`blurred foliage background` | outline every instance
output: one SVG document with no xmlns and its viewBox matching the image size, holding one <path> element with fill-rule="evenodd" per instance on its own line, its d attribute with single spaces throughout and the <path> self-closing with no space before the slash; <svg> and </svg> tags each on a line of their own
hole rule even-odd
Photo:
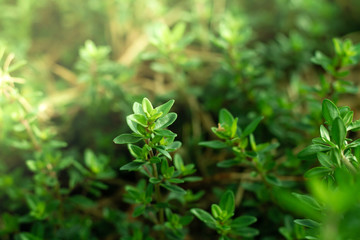
<svg viewBox="0 0 360 240">
<path fill-rule="evenodd" d="M 195 164 L 204 180 L 187 186 L 195 191 L 206 190 L 205 197 L 200 198 L 198 205 L 207 208 L 211 202 L 216 202 L 225 188 L 242 189 L 236 197 L 239 210 L 258 217 L 256 226 L 261 231 L 257 239 L 301 239 L 300 233 L 285 234 L 281 231 L 302 231 L 293 225 L 291 213 L 275 203 L 264 185 L 250 179 L 251 169 L 242 165 L 220 170 L 215 165 L 229 157 L 229 152 L 198 147 L 198 141 L 215 139 L 210 127 L 217 126 L 219 109 L 226 108 L 238 118 L 240 126 L 245 126 L 258 116 L 265 116 L 254 135 L 258 142 L 278 143 L 282 146 L 271 152 L 269 167 L 288 188 L 305 191 L 303 173 L 316 163 L 312 161 L 301 161 L 295 155 L 316 135 L 321 122 L 321 100 L 326 97 L 332 97 L 355 110 L 355 118 L 360 117 L 357 90 L 359 67 L 353 65 L 345 83 L 338 82 L 311 61 L 317 50 L 328 56 L 335 55 L 332 38 L 349 39 L 356 44 L 360 39 L 360 2 L 355 0 L 278 0 L 258 1 L 236 0 L 186 0 L 180 1 L 148 0 L 0 0 L 0 51 L 2 69 L 0 73 L 0 199 L 0 234 L 2 239 L 147 239 L 148 227 L 141 234 L 137 230 L 143 223 L 130 217 L 133 210 L 130 204 L 123 200 L 125 184 L 135 185 L 139 175 L 120 172 L 118 168 L 131 159 L 126 147 L 114 145 L 112 141 L 118 133 L 129 131 L 124 118 L 131 112 L 132 101 L 139 101 L 146 95 L 156 106 L 172 98 L 176 101 L 173 109 L 179 116 L 171 130 L 176 133 L 183 146 L 179 152 L 186 162 Z M 189 226 L 188 239 L 210 239 L 211 233 L 195 222 Z M 335 88 L 331 91 L 325 89 L 327 79 Z"/>
</svg>

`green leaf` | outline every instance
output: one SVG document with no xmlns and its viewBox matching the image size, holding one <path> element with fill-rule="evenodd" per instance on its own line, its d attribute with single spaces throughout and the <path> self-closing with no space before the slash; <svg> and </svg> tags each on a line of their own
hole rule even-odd
<svg viewBox="0 0 360 240">
<path fill-rule="evenodd" d="M 330 136 L 328 131 L 322 124 L 320 127 L 320 133 L 321 137 L 329 141 L 330 141 Z"/>
<path fill-rule="evenodd" d="M 149 159 L 150 163 L 156 163 L 154 164 L 159 163 L 161 162 L 161 158 L 156 156 L 154 156 Z"/>
<path fill-rule="evenodd" d="M 249 238 L 253 237 L 259 234 L 259 231 L 257 229 L 249 227 L 243 227 L 245 228 L 235 229 L 234 229 L 233 233 L 237 235 Z"/>
<path fill-rule="evenodd" d="M 298 219 L 294 220 L 295 223 L 300 225 L 303 226 L 310 228 L 316 228 L 320 226 L 321 225 L 317 222 L 313 220 L 309 219 Z"/>
<path fill-rule="evenodd" d="M 256 222 L 257 220 L 257 218 L 253 216 L 250 216 L 245 215 L 238 217 L 234 219 L 231 223 L 231 228 L 233 228 L 238 229 L 243 228 L 252 224 Z"/>
<path fill-rule="evenodd" d="M 18 61 L 10 65 L 7 71 L 9 73 L 10 73 L 20 68 L 25 65 L 26 65 L 27 62 L 25 60 L 21 60 L 19 61 Z"/>
<path fill-rule="evenodd" d="M 112 141 L 116 144 L 126 144 L 140 142 L 138 141 L 142 140 L 142 137 L 138 136 L 139 135 L 129 134 L 122 134 L 118 136 Z"/>
<path fill-rule="evenodd" d="M 171 178 L 166 180 L 169 181 L 167 182 L 178 184 L 186 182 L 182 179 L 176 178 Z"/>
<path fill-rule="evenodd" d="M 140 134 L 139 130 L 138 129 L 138 125 L 137 123 L 132 121 L 130 117 L 132 115 L 130 115 L 126 117 L 126 120 L 127 124 L 131 130 L 135 133 Z"/>
<path fill-rule="evenodd" d="M 170 191 L 175 193 L 186 194 L 186 191 L 182 188 L 178 186 L 171 184 L 161 184 L 161 186 Z"/>
<path fill-rule="evenodd" d="M 167 129 L 158 129 L 154 131 L 155 134 L 163 137 L 174 138 L 178 135 L 176 134 L 171 131 Z"/>
<path fill-rule="evenodd" d="M 346 144 L 346 148 L 354 148 L 360 146 L 360 139 L 358 139 L 354 141 L 347 145 Z"/>
<path fill-rule="evenodd" d="M 331 172 L 332 170 L 326 167 L 315 167 L 307 171 L 304 175 L 306 178 L 315 177 L 321 177 Z"/>
<path fill-rule="evenodd" d="M 175 113 L 168 113 L 168 114 L 158 119 L 155 123 L 155 128 L 153 129 L 157 130 L 155 129 L 165 128 L 171 125 L 177 118 L 177 114 Z"/>
<path fill-rule="evenodd" d="M 227 110 L 225 109 L 221 109 L 219 115 L 219 123 L 224 126 L 224 125 L 231 126 L 234 120 L 234 118 L 231 113 Z"/>
<path fill-rule="evenodd" d="M 27 166 L 31 171 L 36 172 L 37 169 L 37 165 L 35 161 L 33 160 L 27 160 L 26 163 Z"/>
<path fill-rule="evenodd" d="M 325 139 L 320 137 L 315 137 L 317 138 L 312 139 L 312 143 L 314 144 L 327 145 L 328 145 L 328 140 Z M 335 144 L 332 145 L 336 146 Z"/>
<path fill-rule="evenodd" d="M 254 135 L 252 134 L 251 133 L 249 137 L 250 143 L 250 145 L 253 151 L 256 152 L 257 152 L 257 147 Z"/>
<path fill-rule="evenodd" d="M 180 41 L 180 40 L 183 36 L 185 32 L 186 28 L 186 24 L 183 22 L 178 22 L 174 27 L 172 30 L 171 35 L 172 39 L 170 39 L 174 42 L 176 42 Z"/>
<path fill-rule="evenodd" d="M 142 108 L 142 105 L 140 103 L 136 102 L 133 104 L 133 112 L 136 114 L 144 114 L 144 112 Z"/>
<path fill-rule="evenodd" d="M 190 215 L 186 215 L 188 216 L 184 216 L 180 218 L 179 223 L 184 226 L 190 224 L 194 217 Z"/>
<path fill-rule="evenodd" d="M 140 205 L 136 207 L 135 208 L 132 215 L 133 217 L 137 217 L 143 214 L 144 214 L 146 206 L 144 205 Z"/>
<path fill-rule="evenodd" d="M 320 51 L 316 51 L 315 54 L 315 56 L 311 58 L 311 61 L 316 64 L 321 65 L 324 69 L 324 70 L 328 71 L 331 66 L 332 62 L 330 58 L 325 55 L 321 52 Z"/>
<path fill-rule="evenodd" d="M 341 150 L 344 143 L 346 137 L 347 131 L 342 119 L 340 117 L 336 117 L 334 121 L 333 122 L 330 134 L 331 134 L 331 136 L 334 141 L 339 147 Z"/>
<path fill-rule="evenodd" d="M 147 162 L 136 160 L 135 160 L 131 162 L 122 166 L 120 169 L 121 170 L 134 171 L 140 169 L 138 168 L 142 166 L 142 165 L 146 163 Z"/>
<path fill-rule="evenodd" d="M 354 131 L 359 131 L 360 129 L 360 120 L 357 120 L 353 122 L 347 127 L 348 132 L 349 130 Z"/>
<path fill-rule="evenodd" d="M 282 186 L 282 183 L 279 179 L 272 175 L 266 175 L 265 178 L 267 182 L 273 185 L 278 186 Z"/>
<path fill-rule="evenodd" d="M 163 114 L 163 116 L 167 114 L 168 114 L 168 113 L 173 105 L 175 101 L 173 100 L 169 100 L 169 101 L 155 108 L 155 110 L 156 108 L 158 112 L 162 112 Z"/>
<path fill-rule="evenodd" d="M 27 232 L 23 232 L 19 234 L 19 240 L 43 240 L 43 238 L 37 237 L 37 236 Z"/>
<path fill-rule="evenodd" d="M 138 159 L 142 159 L 143 155 L 143 151 L 142 148 L 141 148 L 137 146 L 132 144 L 128 144 L 128 148 L 131 155 L 136 158 Z"/>
<path fill-rule="evenodd" d="M 302 202 L 306 204 L 312 208 L 316 210 L 322 210 L 322 207 L 320 205 L 313 197 L 306 195 L 294 193 L 291 193 Z"/>
<path fill-rule="evenodd" d="M 220 205 L 214 204 L 211 205 L 211 209 L 212 215 L 213 215 L 215 219 L 220 219 L 222 215 L 222 209 L 218 206 Z"/>
<path fill-rule="evenodd" d="M 239 160 L 235 159 L 228 159 L 230 160 L 225 160 L 217 163 L 216 165 L 221 168 L 228 168 L 239 164 L 240 162 Z"/>
<path fill-rule="evenodd" d="M 322 114 L 325 120 L 326 120 L 329 125 L 332 125 L 333 120 L 338 117 L 340 117 L 340 113 L 339 110 L 333 102 L 327 99 L 325 99 L 322 104 Z"/>
<path fill-rule="evenodd" d="M 153 193 L 154 189 L 154 185 L 152 184 L 148 184 L 147 188 L 146 186 L 145 196 L 147 200 L 147 201 L 149 204 L 152 200 Z"/>
<path fill-rule="evenodd" d="M 197 208 L 193 208 L 189 211 L 193 214 L 200 220 L 207 224 L 209 227 L 214 229 L 216 227 L 216 223 L 217 223 L 215 219 L 207 212 L 201 209 Z"/>
<path fill-rule="evenodd" d="M 220 149 L 229 147 L 226 143 L 218 140 L 215 140 L 211 141 L 204 141 L 199 143 L 200 147 L 201 146 L 217 149 Z"/>
<path fill-rule="evenodd" d="M 172 152 L 180 148 L 182 144 L 180 141 L 175 141 L 170 144 L 166 146 L 166 150 L 169 152 Z"/>
<path fill-rule="evenodd" d="M 242 133 L 241 137 L 245 137 L 249 135 L 250 134 L 255 131 L 256 128 L 260 122 L 264 117 L 262 116 L 258 116 L 260 117 L 255 118 L 245 129 Z"/>
<path fill-rule="evenodd" d="M 151 177 L 150 179 L 149 177 L 149 182 L 153 184 L 161 183 L 161 179 L 155 178 L 156 177 Z"/>
<path fill-rule="evenodd" d="M 160 168 L 163 175 L 166 174 L 167 170 L 169 167 L 168 161 L 165 159 L 163 159 L 161 163 L 161 168 Z"/>
<path fill-rule="evenodd" d="M 353 111 L 348 111 L 350 112 L 347 112 L 343 118 L 343 123 L 344 121 L 345 126 L 349 126 L 352 122 L 354 113 Z"/>
<path fill-rule="evenodd" d="M 222 210 L 227 212 L 229 217 L 230 217 L 234 214 L 235 206 L 235 198 L 233 193 L 231 190 L 227 190 L 221 197 L 219 205 Z"/>
<path fill-rule="evenodd" d="M 182 171 L 182 170 L 184 167 L 184 163 L 180 155 L 179 154 L 175 154 L 174 159 L 174 166 L 175 166 L 177 170 Z"/>
<path fill-rule="evenodd" d="M 107 162 L 106 158 L 97 157 L 90 149 L 86 149 L 84 154 L 85 162 L 86 166 L 94 173 L 97 174 L 103 171 Z"/>
<path fill-rule="evenodd" d="M 142 103 L 142 107 L 144 112 L 148 114 L 149 117 L 153 109 L 153 107 L 150 101 L 148 100 L 150 99 L 144 98 L 143 97 Z"/>
<path fill-rule="evenodd" d="M 173 167 L 169 167 L 164 174 L 163 174 L 165 178 L 169 178 L 173 177 L 174 171 L 174 167 L 172 166 Z"/>
<path fill-rule="evenodd" d="M 235 118 L 232 124 L 230 129 L 231 137 L 232 138 L 234 138 L 238 130 L 239 130 L 240 133 L 240 128 L 238 128 L 237 121 L 238 123 L 238 118 Z M 242 134 L 237 135 L 239 136 Z"/>
<path fill-rule="evenodd" d="M 154 148 L 156 149 L 156 150 L 167 158 L 171 160 L 172 160 L 172 158 L 170 154 L 166 150 L 161 147 L 163 146 L 159 146 Z"/>
<path fill-rule="evenodd" d="M 319 152 L 327 151 L 331 149 L 331 147 L 329 146 L 318 144 L 312 144 L 304 149 L 298 154 L 298 158 L 302 159 L 309 158 L 314 156 Z"/>
<path fill-rule="evenodd" d="M 142 125 L 140 126 L 147 127 L 148 125 L 147 120 L 145 116 L 140 114 L 132 114 L 128 116 L 128 119 L 136 123 Z"/>
<path fill-rule="evenodd" d="M 195 182 L 203 180 L 202 179 L 202 177 L 196 176 L 191 176 L 183 178 L 184 181 L 189 182 Z"/>
<path fill-rule="evenodd" d="M 330 156 L 324 153 L 320 152 L 318 154 L 317 152 L 317 157 L 321 165 L 328 168 L 331 168 L 333 165 L 330 159 Z"/>
</svg>

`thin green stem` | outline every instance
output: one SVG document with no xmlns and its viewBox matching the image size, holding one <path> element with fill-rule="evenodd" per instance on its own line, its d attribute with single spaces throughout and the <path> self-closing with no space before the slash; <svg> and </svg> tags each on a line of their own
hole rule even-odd
<svg viewBox="0 0 360 240">
<path fill-rule="evenodd" d="M 155 196 L 157 203 L 160 203 L 162 200 L 162 198 L 160 190 L 160 183 L 156 183 L 158 184 L 155 184 Z M 159 224 L 163 224 L 164 222 L 164 212 L 163 208 L 160 208 L 159 211 Z M 153 171 L 153 176 L 158 179 L 159 175 L 158 173 L 157 166 L 154 162 L 152 165 Z M 150 158 L 154 157 L 154 154 L 152 150 L 149 152 Z M 147 145 L 148 144 L 150 143 L 150 139 L 148 139 L 145 141 Z"/>
<path fill-rule="evenodd" d="M 352 165 L 348 158 L 347 159 L 343 153 L 341 153 L 341 159 L 345 166 L 349 169 L 351 173 L 356 174 L 357 172 L 356 168 Z"/>
</svg>

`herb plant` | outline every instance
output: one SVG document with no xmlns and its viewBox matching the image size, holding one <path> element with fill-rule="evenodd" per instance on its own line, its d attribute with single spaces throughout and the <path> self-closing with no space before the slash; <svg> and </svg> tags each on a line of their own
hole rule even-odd
<svg viewBox="0 0 360 240">
<path fill-rule="evenodd" d="M 9 240 L 85 239 L 89 240 L 216 239 L 273 240 L 277 239 L 296 240 L 304 239 L 337 240 L 359 239 L 359 160 L 360 156 L 358 86 L 360 51 L 358 27 L 360 22 L 358 1 L 303 0 L 233 1 L 188 0 L 178 1 L 142 0 L 123 1 L 107 0 L 52 1 L 40 0 L 0 0 L 0 162 L 0 239 Z"/>
<path fill-rule="evenodd" d="M 127 144 L 131 155 L 136 159 L 121 167 L 120 170 L 135 171 L 139 171 L 147 177 L 147 182 L 141 181 L 136 187 L 132 186 L 126 186 L 128 202 L 137 204 L 132 216 L 136 217 L 143 215 L 154 223 L 157 229 L 163 231 L 159 234 L 160 238 L 182 239 L 185 233 L 183 227 L 189 224 L 193 218 L 189 215 L 181 216 L 172 212 L 168 197 L 170 192 L 181 196 L 187 193 L 183 188 L 177 185 L 185 182 L 189 182 L 200 180 L 200 178 L 188 176 L 196 171 L 193 164 L 185 165 L 180 155 L 171 156 L 171 153 L 175 151 L 181 146 L 181 142 L 175 140 L 176 134 L 167 128 L 177 119 L 177 113 L 169 112 L 175 100 L 171 100 L 155 108 L 147 98 L 144 98 L 141 104 L 136 101 L 133 105 L 133 113 L 126 118 L 128 126 L 134 132 L 130 134 L 122 134 L 114 139 L 114 143 L 119 144 Z M 143 146 L 134 145 L 139 141 L 143 142 Z M 166 190 L 166 194 L 161 190 Z"/>
</svg>

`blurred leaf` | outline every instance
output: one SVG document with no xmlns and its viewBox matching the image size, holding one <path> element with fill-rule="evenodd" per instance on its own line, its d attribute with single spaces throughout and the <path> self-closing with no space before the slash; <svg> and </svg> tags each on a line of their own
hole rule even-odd
<svg viewBox="0 0 360 240">
<path fill-rule="evenodd" d="M 309 219 L 298 219 L 294 220 L 295 223 L 300 225 L 303 226 L 311 228 L 316 228 L 320 226 L 321 225 L 317 222 L 313 220 Z"/>
<path fill-rule="evenodd" d="M 331 149 L 331 147 L 324 145 L 317 144 L 313 144 L 309 146 L 308 146 L 299 153 L 298 156 L 301 159 L 309 158 L 314 156 L 319 152 L 327 151 Z"/>
<path fill-rule="evenodd" d="M 320 152 L 318 152 L 317 155 L 317 157 L 321 165 L 328 168 L 332 168 L 333 166 L 333 165 L 330 159 L 330 156 L 324 153 Z"/>
<path fill-rule="evenodd" d="M 220 208 L 228 213 L 228 217 L 230 217 L 234 214 L 235 206 L 235 198 L 233 192 L 229 190 L 227 190 L 221 197 L 219 204 Z"/>
<path fill-rule="evenodd" d="M 222 210 L 219 206 L 219 205 L 216 204 L 212 204 L 211 207 L 211 212 L 214 218 L 217 219 L 221 219 L 222 214 Z"/>
<path fill-rule="evenodd" d="M 199 219 L 205 223 L 211 228 L 215 228 L 216 224 L 216 220 L 207 212 L 201 209 L 197 208 L 193 208 L 190 210 L 192 214 L 193 214 Z"/>
<path fill-rule="evenodd" d="M 264 117 L 262 116 L 260 116 L 256 118 L 246 127 L 242 133 L 241 137 L 243 138 L 247 136 L 253 132 Z"/>
<path fill-rule="evenodd" d="M 135 143 L 140 141 L 141 139 L 142 141 L 142 137 L 136 135 L 130 134 L 122 134 L 118 136 L 112 141 L 116 144 L 122 144 Z"/>
<path fill-rule="evenodd" d="M 254 228 L 249 227 L 245 227 L 243 228 L 235 229 L 234 232 L 234 234 L 245 237 L 250 238 L 255 236 L 259 234 L 259 230 L 258 230 Z"/>
<path fill-rule="evenodd" d="M 347 127 L 348 132 L 349 130 L 354 131 L 359 131 L 360 129 L 360 120 L 357 120 L 353 122 Z"/>
<path fill-rule="evenodd" d="M 226 143 L 218 140 L 215 140 L 211 141 L 204 141 L 199 143 L 200 147 L 201 146 L 217 149 L 227 148 L 229 146 Z"/>
<path fill-rule="evenodd" d="M 256 222 L 257 220 L 257 218 L 256 217 L 243 215 L 243 216 L 238 217 L 234 219 L 231 223 L 231 228 L 234 229 L 238 229 L 246 227 Z"/>
<path fill-rule="evenodd" d="M 138 170 L 141 166 L 145 164 L 146 163 L 140 160 L 135 160 L 122 166 L 120 169 L 121 170 L 133 171 Z"/>
<path fill-rule="evenodd" d="M 234 120 L 234 118 L 230 112 L 226 109 L 221 109 L 219 115 L 219 122 L 222 126 L 223 125 L 231 126 Z"/>
<path fill-rule="evenodd" d="M 37 166 L 35 161 L 33 160 L 27 160 L 26 163 L 27 166 L 31 171 L 36 172 L 37 170 Z"/>
<path fill-rule="evenodd" d="M 186 194 L 186 191 L 182 188 L 178 186 L 171 184 L 162 184 L 160 185 L 170 191 L 175 193 Z"/>
<path fill-rule="evenodd" d="M 282 186 L 282 182 L 276 177 L 272 175 L 266 175 L 265 178 L 267 182 L 273 185 L 278 186 Z"/>
<path fill-rule="evenodd" d="M 341 149 L 344 144 L 344 143 L 346 136 L 346 128 L 344 124 L 342 119 L 340 117 L 336 117 L 333 122 L 332 125 L 331 132 L 331 136 L 336 143 L 339 147 Z"/>
<path fill-rule="evenodd" d="M 140 206 L 136 206 L 134 210 L 132 215 L 133 217 L 137 217 L 144 214 L 145 210 L 145 205 L 138 205 Z"/>
<path fill-rule="evenodd" d="M 301 194 L 293 193 L 294 196 L 304 203 L 308 205 L 314 209 L 319 211 L 323 209 L 322 208 L 320 205 L 313 197 L 306 195 Z"/>
<path fill-rule="evenodd" d="M 339 110 L 333 102 L 327 99 L 325 99 L 322 104 L 322 114 L 325 119 L 329 125 L 332 125 L 333 120 L 338 117 L 340 117 L 340 113 Z"/>
<path fill-rule="evenodd" d="M 304 176 L 308 178 L 315 177 L 322 177 L 327 174 L 331 172 L 332 170 L 326 167 L 315 167 L 311 169 L 306 172 Z"/>
</svg>

